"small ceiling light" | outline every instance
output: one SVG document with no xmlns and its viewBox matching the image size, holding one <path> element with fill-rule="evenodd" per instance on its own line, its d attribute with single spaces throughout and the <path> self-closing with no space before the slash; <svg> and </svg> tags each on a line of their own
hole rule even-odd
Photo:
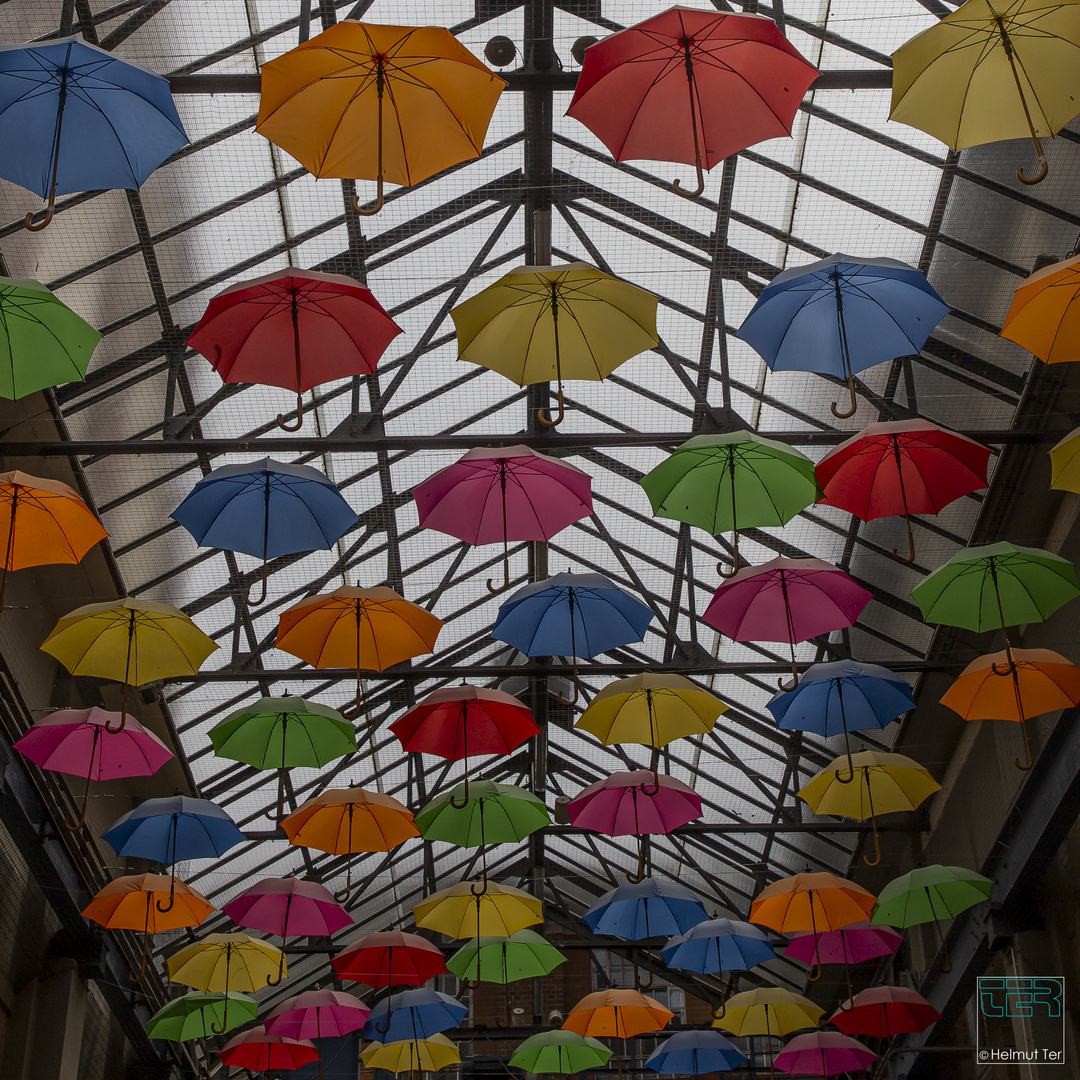
<svg viewBox="0 0 1080 1080">
<path fill-rule="evenodd" d="M 584 61 L 585 51 L 591 46 L 597 43 L 599 39 L 593 36 L 584 36 L 577 39 L 572 46 L 572 57 L 579 67 L 583 65 Z"/>
<path fill-rule="evenodd" d="M 506 67 L 514 61 L 517 53 L 516 47 L 511 39 L 505 36 L 499 35 L 489 40 L 484 49 L 484 54 L 489 63 L 497 67 Z"/>
</svg>

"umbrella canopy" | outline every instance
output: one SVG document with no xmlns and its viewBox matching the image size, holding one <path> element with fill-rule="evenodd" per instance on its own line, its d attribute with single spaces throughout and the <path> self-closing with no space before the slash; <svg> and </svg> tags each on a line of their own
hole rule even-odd
<svg viewBox="0 0 1080 1080">
<path fill-rule="evenodd" d="M 394 994 L 378 1003 L 372 1011 L 362 1030 L 363 1037 L 386 1043 L 428 1038 L 440 1032 L 457 1027 L 468 1013 L 469 1008 L 450 995 L 426 988 L 419 988 Z"/>
<path fill-rule="evenodd" d="M 302 993 L 280 1003 L 267 1015 L 265 1027 L 268 1034 L 296 1039 L 308 1039 L 343 1036 L 362 1028 L 370 1013 L 370 1008 L 356 996 L 345 992 L 329 990 L 316 990 Z"/>
<path fill-rule="evenodd" d="M 413 934 L 392 931 L 372 933 L 352 943 L 331 959 L 331 964 L 339 978 L 362 983 L 375 988 L 406 984 L 419 985 L 446 971 L 445 958 L 442 952 L 425 939 Z"/>
<path fill-rule="evenodd" d="M 823 457 L 815 468 L 824 496 L 820 502 L 846 510 L 865 522 L 885 516 L 904 515 L 908 534 L 909 554 L 902 558 L 894 548 L 893 558 L 908 565 L 913 562 L 915 553 L 910 514 L 935 514 L 960 497 L 986 487 L 990 449 L 964 436 L 950 432 L 926 420 L 914 420 L 873 423 Z"/>
<path fill-rule="evenodd" d="M 553 1074 L 568 1075 L 602 1067 L 610 1060 L 613 1052 L 597 1039 L 583 1036 L 575 1032 L 558 1029 L 538 1033 L 522 1041 L 513 1052 L 508 1064 L 535 1074 Z"/>
<path fill-rule="evenodd" d="M 508 540 L 548 540 L 564 528 L 592 514 L 591 477 L 573 465 L 537 452 L 524 444 L 498 448 L 476 448 L 412 489 L 421 525 L 476 545 L 503 542 L 504 585 L 496 590 L 488 579 L 488 588 L 496 593 L 509 585 Z"/>
<path fill-rule="evenodd" d="M 26 218 L 27 228 L 42 229 L 51 221 L 56 194 L 116 188 L 137 189 L 169 156 L 188 142 L 165 79 L 148 69 L 118 57 L 74 35 L 25 45 L 0 45 L 0 147 L 0 176 L 49 199 L 44 220 L 34 227 L 31 213 Z"/>
<path fill-rule="evenodd" d="M 377 180 L 377 201 L 372 209 L 362 211 L 356 199 L 353 205 L 360 213 L 373 214 L 383 206 L 383 181 L 410 186 L 459 162 L 479 157 L 493 111 L 506 85 L 446 29 L 436 26 L 416 27 L 383 25 L 345 20 L 262 66 L 261 101 L 255 130 L 293 156 L 315 177 L 359 178 Z"/>
<path fill-rule="evenodd" d="M 701 799 L 689 786 L 671 777 L 661 775 L 657 786 L 651 791 L 647 786 L 653 777 L 649 769 L 630 772 L 620 772 L 589 785 L 570 801 L 567 808 L 573 825 L 612 836 L 655 834 L 665 834 L 702 816 Z"/>
<path fill-rule="evenodd" d="M 429 802 L 416 817 L 416 824 L 425 840 L 440 840 L 462 847 L 473 847 L 493 844 L 518 842 L 552 822 L 544 801 L 525 789 L 509 784 L 500 784 L 485 780 L 474 780 L 469 789 L 460 784 Z"/>
<path fill-rule="evenodd" d="M 759 893 L 751 903 L 750 922 L 766 926 L 785 934 L 800 931 L 836 930 L 866 919 L 875 908 L 875 897 L 860 885 L 825 872 L 799 874 L 774 882 Z"/>
<path fill-rule="evenodd" d="M 725 1030 L 736 1036 L 762 1035 L 780 1037 L 798 1029 L 816 1027 L 825 1011 L 806 998 L 780 988 L 761 988 L 734 995 L 727 1001 L 724 1012 L 713 1021 L 712 1027 Z"/>
<path fill-rule="evenodd" d="M 649 497 L 654 516 L 686 522 L 713 534 L 734 531 L 731 574 L 718 567 L 725 578 L 738 570 L 738 529 L 782 525 L 819 499 L 821 493 L 811 459 L 789 446 L 746 431 L 737 431 L 717 436 L 705 435 L 692 437 L 639 481 Z"/>
<path fill-rule="evenodd" d="M 882 986 L 862 991 L 834 1012 L 828 1021 L 846 1035 L 862 1034 L 889 1039 L 896 1034 L 921 1032 L 943 1018 L 941 1014 L 922 996 L 915 991 L 904 987 Z"/>
<path fill-rule="evenodd" d="M 748 1057 L 734 1047 L 732 1043 L 717 1030 L 681 1031 L 669 1037 L 654 1050 L 645 1063 L 646 1068 L 661 1074 L 682 1074 L 694 1076 L 715 1072 L 722 1072 L 736 1069 L 748 1061 Z"/>
<path fill-rule="evenodd" d="M 790 134 L 795 112 L 818 72 L 788 41 L 776 23 L 761 15 L 710 11 L 678 6 L 610 36 L 587 49 L 568 114 L 583 123 L 605 144 L 617 161 L 640 159 L 679 162 L 697 166 L 698 188 L 685 192 L 675 180 L 674 191 L 692 197 L 703 194 L 703 170 L 761 141 Z"/>
<path fill-rule="evenodd" d="M 574 1006 L 563 1023 L 563 1029 L 587 1037 L 613 1037 L 625 1039 L 642 1033 L 661 1031 L 675 1015 L 656 1000 L 635 990 L 623 989 L 608 989 L 587 995 Z"/>
<path fill-rule="evenodd" d="M 882 889 L 871 917 L 872 924 L 904 927 L 952 918 L 990 897 L 993 881 L 966 868 L 936 864 L 918 868 L 892 880 Z"/>
<path fill-rule="evenodd" d="M 756 926 L 742 921 L 720 918 L 699 923 L 678 936 L 672 938 L 661 952 L 668 968 L 711 974 L 727 971 L 748 970 L 775 957 L 775 951 L 769 937 Z"/>
<path fill-rule="evenodd" d="M 412 908 L 417 927 L 433 930 L 452 938 L 487 937 L 507 937 L 529 926 L 543 922 L 542 901 L 521 889 L 489 882 L 482 894 L 474 891 L 475 883 L 464 881 L 452 887 L 438 891 Z"/>
<path fill-rule="evenodd" d="M 1077 428 L 1054 446 L 1049 453 L 1051 459 L 1052 471 L 1051 488 L 1080 493 L 1080 428 Z"/>
<path fill-rule="evenodd" d="M 221 1033 L 255 1020 L 259 1003 L 253 998 L 239 993 L 224 994 L 193 991 L 170 1001 L 153 1015 L 147 1022 L 148 1038 L 172 1041 L 187 1041 L 195 1039 L 209 1039 L 212 1035 L 212 1024 L 223 1028 Z M 226 997 L 228 997 L 231 1012 L 227 1026 L 222 1027 Z"/>
<path fill-rule="evenodd" d="M 267 979 L 277 971 L 282 952 L 270 943 L 255 939 L 244 933 L 219 934 L 212 934 L 172 955 L 167 962 L 170 981 L 180 983 L 205 992 L 255 991 L 267 986 Z"/>
<path fill-rule="evenodd" d="M 673 881 L 648 878 L 640 882 L 623 884 L 605 893 L 584 913 L 583 918 L 593 933 L 633 940 L 641 940 L 685 932 L 708 917 L 702 901 L 685 886 Z"/>
<path fill-rule="evenodd" d="M 1077 309 L 1075 302 L 1080 292 L 1080 258 L 1071 258 L 1040 268 L 1016 287 L 1011 305 L 999 335 L 1015 342 L 1047 363 L 1073 362 L 1080 359 L 1080 326 L 1077 322 Z M 1052 461 L 1063 443 L 1059 443 L 1051 452 Z M 1051 486 L 1059 486 L 1055 478 Z"/>
<path fill-rule="evenodd" d="M 363 1049 L 360 1056 L 366 1069 L 381 1069 L 394 1073 L 436 1072 L 451 1065 L 460 1064 L 460 1053 L 455 1043 L 439 1032 L 425 1039 L 412 1039 L 388 1043 L 373 1042 Z"/>
<path fill-rule="evenodd" d="M 471 938 L 447 962 L 447 968 L 462 981 L 468 983 L 488 982 L 504 984 L 528 978 L 542 978 L 566 961 L 566 957 L 538 933 L 525 928 L 506 938 L 496 937 Z"/>
<path fill-rule="evenodd" d="M 842 419 L 853 415 L 857 409 L 854 374 L 887 360 L 919 353 L 933 329 L 951 311 L 917 268 L 891 258 L 861 259 L 839 253 L 808 265 L 788 269 L 773 277 L 736 333 L 759 354 L 771 370 L 811 371 L 848 380 L 851 408 L 841 413 L 833 402 L 832 413 Z"/>
<path fill-rule="evenodd" d="M 832 964 L 856 964 L 895 953 L 903 942 L 903 936 L 890 927 L 872 925 L 867 919 L 836 930 L 793 934 L 784 952 L 785 956 L 810 964 L 817 962 L 823 965 Z"/>
<path fill-rule="evenodd" d="M 451 311 L 457 334 L 459 358 L 502 374 L 520 386 L 553 381 L 558 383 L 558 414 L 552 420 L 542 408 L 537 417 L 546 427 L 560 423 L 564 414 L 563 379 L 603 380 L 623 362 L 657 345 L 656 315 L 658 296 L 580 261 L 556 266 L 519 266 Z"/>
<path fill-rule="evenodd" d="M 106 731 L 116 733 L 125 727 L 128 688 L 171 676 L 195 674 L 207 657 L 219 647 L 182 612 L 167 604 L 126 597 L 76 608 L 59 620 L 39 648 L 61 662 L 72 675 L 86 675 L 123 682 L 121 723 L 115 727 L 106 724 Z"/>
<path fill-rule="evenodd" d="M 774 1068 L 786 1073 L 816 1076 L 829 1076 L 867 1069 L 878 1056 L 862 1044 L 844 1035 L 833 1032 L 813 1032 L 794 1037 L 775 1058 L 773 1064 Z"/>
<path fill-rule="evenodd" d="M 119 818 L 101 837 L 121 856 L 142 858 L 167 865 L 186 860 L 218 857 L 246 839 L 228 813 L 211 801 L 178 795 L 170 797 L 144 800 L 138 807 Z"/>
<path fill-rule="evenodd" d="M 318 1052 L 310 1041 L 293 1039 L 268 1033 L 263 1025 L 259 1025 L 231 1038 L 218 1053 L 223 1065 L 229 1068 L 245 1068 L 252 1073 L 275 1069 L 295 1070 L 320 1059 Z"/>
</svg>

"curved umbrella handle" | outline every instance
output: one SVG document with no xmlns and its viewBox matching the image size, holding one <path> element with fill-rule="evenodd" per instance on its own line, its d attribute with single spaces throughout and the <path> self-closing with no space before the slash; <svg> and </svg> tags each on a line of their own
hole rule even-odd
<svg viewBox="0 0 1080 1080">
<path fill-rule="evenodd" d="M 41 221 L 37 223 L 33 223 L 33 218 L 38 211 L 32 211 L 27 213 L 24 218 L 24 226 L 28 231 L 37 232 L 46 228 L 53 220 L 55 208 L 55 185 L 50 191 L 49 197 L 44 216 Z M 1027 182 L 1036 182 L 1034 181 L 1024 181 Z"/>
<path fill-rule="evenodd" d="M 498 594 L 510 587 L 510 572 L 508 554 L 504 545 L 503 568 L 503 583 L 498 586 L 493 585 L 493 578 L 486 579 L 486 588 L 493 594 Z"/>
<path fill-rule="evenodd" d="M 378 214 L 384 206 L 384 185 L 381 172 L 377 182 L 376 200 L 371 208 L 364 208 L 361 204 L 357 196 L 353 196 L 352 201 L 353 210 L 359 215 L 364 216 L 372 216 Z"/>
<path fill-rule="evenodd" d="M 376 200 L 372 208 L 368 209 L 362 208 L 358 198 L 353 196 L 352 205 L 355 212 L 361 216 L 372 216 L 378 213 L 384 206 L 383 131 L 384 74 L 381 58 L 378 65 L 377 80 L 377 181 Z"/>
<path fill-rule="evenodd" d="M 163 907 L 160 900 L 156 900 L 156 908 L 161 913 L 168 913 L 174 907 L 175 901 L 175 890 L 176 878 L 174 873 L 171 877 L 170 891 L 167 904 Z"/>
<path fill-rule="evenodd" d="M 264 557 L 262 566 L 261 585 L 261 591 L 259 597 L 252 597 L 250 587 L 245 596 L 245 603 L 250 607 L 261 605 L 266 600 L 267 594 L 267 573 L 268 571 L 266 558 Z"/>
<path fill-rule="evenodd" d="M 643 841 L 639 839 L 639 856 L 636 876 L 630 872 L 625 873 L 627 881 L 631 883 L 639 883 L 645 879 L 645 851 Z"/>
<path fill-rule="evenodd" d="M 345 889 L 334 893 L 334 898 L 339 904 L 344 904 L 349 900 L 351 892 L 351 879 L 352 857 L 352 852 L 350 852 L 348 857 L 347 868 L 347 879 Z"/>
<path fill-rule="evenodd" d="M 574 691 L 573 696 L 569 699 L 564 699 L 560 691 L 557 696 L 558 703 L 569 706 L 576 704 L 579 698 L 579 694 L 580 688 L 578 676 L 575 663 L 573 671 L 573 685 Z"/>
<path fill-rule="evenodd" d="M 1001 669 L 996 663 L 990 665 L 991 672 L 1000 677 L 1007 677 L 1015 673 L 1016 669 L 1015 661 L 1010 659 Z"/>
<path fill-rule="evenodd" d="M 653 787 L 650 789 L 645 782 L 639 785 L 639 789 L 641 793 L 651 798 L 655 797 L 659 792 L 661 788 L 659 781 L 658 771 L 654 768 L 653 773 Z"/>
<path fill-rule="evenodd" d="M 724 564 L 719 561 L 716 565 L 717 573 L 723 578 L 727 579 L 733 577 L 739 572 L 740 566 L 740 562 L 738 542 L 738 530 L 735 529 L 733 535 L 733 544 L 730 570 L 726 570 Z"/>
<path fill-rule="evenodd" d="M 892 558 L 896 561 L 904 565 L 913 565 L 915 558 L 915 548 L 911 524 L 910 515 L 905 513 L 905 518 L 907 529 L 908 548 L 909 554 L 903 558 L 895 547 L 892 551 Z"/>
<path fill-rule="evenodd" d="M 291 432 L 299 430 L 303 423 L 303 414 L 304 408 L 303 399 L 301 394 L 298 390 L 296 397 L 296 410 L 297 414 L 295 423 L 291 424 L 287 423 L 283 414 L 278 414 L 276 418 L 277 425 L 280 429 Z"/>
<path fill-rule="evenodd" d="M 343 718 L 351 720 L 359 717 L 364 707 L 363 695 L 358 668 L 356 682 L 355 699 L 353 705 L 343 705 L 337 710 Z"/>
<path fill-rule="evenodd" d="M 779 689 L 784 692 L 792 692 L 799 684 L 799 675 L 797 667 L 793 661 L 792 668 L 792 672 L 793 678 L 791 682 L 787 683 L 781 678 L 776 681 Z"/>
<path fill-rule="evenodd" d="M 266 980 L 266 985 L 272 987 L 280 984 L 284 975 L 284 965 L 285 959 L 284 952 L 284 948 L 282 948 L 279 961 L 278 971 L 276 976 L 267 975 Z"/>
<path fill-rule="evenodd" d="M 718 1020 L 723 1019 L 726 1015 L 726 999 L 721 1002 L 720 1007 L 713 1012 L 713 1019 Z"/>
<path fill-rule="evenodd" d="M 227 1029 L 227 1025 L 229 998 L 228 990 L 226 987 L 224 1006 L 220 1028 L 215 1022 L 211 1021 L 211 1030 L 214 1034 L 221 1035 L 225 1033 Z"/>
<path fill-rule="evenodd" d="M 564 395 L 561 380 L 560 380 L 557 393 L 558 411 L 554 419 L 550 418 L 550 409 L 540 409 L 537 413 L 537 419 L 539 423 L 546 427 L 553 427 L 562 422 L 565 414 L 565 410 Z"/>
<path fill-rule="evenodd" d="M 449 804 L 453 809 L 460 810 L 466 808 L 469 802 L 468 777 L 466 774 L 463 785 L 463 800 L 459 803 L 455 800 L 452 794 L 449 799 Z"/>
<path fill-rule="evenodd" d="M 470 883 L 470 890 L 473 896 L 480 897 L 486 894 L 489 890 L 489 883 L 486 874 L 481 883 L 474 882 Z M 477 884 L 480 884 L 480 888 L 477 890 Z"/>
<path fill-rule="evenodd" d="M 1022 764 L 1017 756 L 1014 760 L 1014 764 L 1016 768 L 1022 771 L 1028 771 L 1033 767 L 1034 761 L 1033 753 L 1028 731 L 1026 720 L 1022 720 L 1021 724 L 1025 742 L 1025 746 L 1027 757 L 1027 764 Z"/>
<path fill-rule="evenodd" d="M 858 405 L 856 396 L 854 374 L 848 377 L 848 384 L 850 396 L 850 408 L 846 411 L 839 411 L 836 402 L 831 403 L 831 410 L 833 415 L 838 418 L 849 418 L 855 414 Z"/>
<path fill-rule="evenodd" d="M 123 685 L 123 689 L 120 718 L 120 723 L 114 728 L 107 719 L 104 726 L 106 731 L 110 734 L 117 734 L 125 730 L 127 715 L 127 705 L 129 685 L 125 680 Z M 129 658 L 130 656 L 130 640 L 129 642 Z"/>
<path fill-rule="evenodd" d="M 1019 180 L 1026 185 L 1034 185 L 1042 182 L 1048 174 L 1048 163 L 1037 142 L 1039 170 L 1033 177 L 1028 177 L 1024 172 L 1023 168 L 1016 169 L 1016 175 Z"/>
<path fill-rule="evenodd" d="M 862 856 L 864 864 L 870 867 L 874 867 L 880 864 L 881 860 L 881 853 L 879 836 L 876 826 L 876 818 L 872 814 L 871 818 L 873 829 L 873 836 L 875 852 L 875 856 L 872 860 L 866 856 Z"/>
<path fill-rule="evenodd" d="M 696 162 L 696 170 L 697 186 L 692 190 L 687 190 L 683 188 L 679 179 L 672 180 L 672 188 L 675 193 L 687 199 L 695 199 L 699 197 L 704 193 L 705 187 L 705 180 L 700 155 L 699 155 Z"/>
</svg>

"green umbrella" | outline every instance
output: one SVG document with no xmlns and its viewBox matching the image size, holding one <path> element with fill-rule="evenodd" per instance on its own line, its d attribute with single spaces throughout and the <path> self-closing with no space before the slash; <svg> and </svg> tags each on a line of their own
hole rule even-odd
<svg viewBox="0 0 1080 1080">
<path fill-rule="evenodd" d="M 717 436 L 697 435 L 681 445 L 669 457 L 639 481 L 649 497 L 654 515 L 695 525 L 711 533 L 734 531 L 732 566 L 730 573 L 717 566 L 723 577 L 732 576 L 738 569 L 738 530 L 742 528 L 783 525 L 822 496 L 812 461 L 794 448 L 747 431 L 738 431 Z"/>
<path fill-rule="evenodd" d="M 215 993 L 191 992 L 169 1002 L 151 1017 L 147 1023 L 147 1033 L 150 1038 L 174 1041 L 184 1041 L 211 1037 L 211 1023 L 221 1027 L 225 1018 L 225 1001 L 230 1002 L 225 1032 L 255 1019 L 258 1003 L 254 998 L 240 993 Z M 222 1034 L 216 1030 L 213 1034 Z"/>
<path fill-rule="evenodd" d="M 13 399 L 66 382 L 83 380 L 91 356 L 102 335 L 65 305 L 42 284 L 34 280 L 0 277 L 0 396 Z"/>
<path fill-rule="evenodd" d="M 415 822 L 425 840 L 443 840 L 461 847 L 475 847 L 490 844 L 518 842 L 550 823 L 550 816 L 544 802 L 532 793 L 512 785 L 483 780 L 472 780 L 469 785 L 459 784 L 449 792 L 435 798 L 416 815 Z"/>
<path fill-rule="evenodd" d="M 574 1032 L 559 1029 L 539 1033 L 524 1040 L 517 1048 L 508 1063 L 534 1074 L 570 1074 L 601 1067 L 608 1062 L 613 1053 L 599 1039 L 582 1036 Z"/>
<path fill-rule="evenodd" d="M 266 815 L 280 819 L 283 815 L 285 769 L 302 766 L 318 768 L 357 749 L 355 729 L 335 709 L 297 697 L 264 697 L 252 705 L 233 713 L 212 728 L 209 734 L 216 756 L 246 763 L 260 769 L 280 769 L 276 816 L 272 811 Z"/>
<path fill-rule="evenodd" d="M 525 928 L 508 937 L 483 937 L 470 939 L 445 964 L 462 982 L 473 985 L 482 981 L 503 984 L 529 978 L 545 976 L 566 961 L 566 957 L 537 932 Z"/>
</svg>

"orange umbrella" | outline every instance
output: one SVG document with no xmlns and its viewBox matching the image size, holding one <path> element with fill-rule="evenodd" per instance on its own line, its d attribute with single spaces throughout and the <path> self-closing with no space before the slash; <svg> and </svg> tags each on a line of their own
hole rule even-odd
<svg viewBox="0 0 1080 1080">
<path fill-rule="evenodd" d="M 276 647 L 297 657 L 317 668 L 356 667 L 356 702 L 353 711 L 341 710 L 343 717 L 352 718 L 358 714 L 362 706 L 360 675 L 362 669 L 382 671 L 395 664 L 432 651 L 443 622 L 424 609 L 406 600 L 393 589 L 382 586 L 366 588 L 344 586 L 328 594 L 308 597 L 283 612 L 279 620 Z"/>
<path fill-rule="evenodd" d="M 635 990 L 625 989 L 609 989 L 587 995 L 578 1002 L 566 1018 L 562 1027 L 585 1037 L 613 1037 L 623 1039 L 644 1033 L 662 1030 L 675 1015 L 658 1001 Z M 621 1055 L 617 1057 L 618 1073 L 621 1078 Z"/>
<path fill-rule="evenodd" d="M 1001 678 L 994 669 L 994 664 L 1005 665 L 1008 660 L 1004 651 L 979 657 L 968 666 L 940 700 L 965 720 L 998 719 L 1021 723 L 1029 762 L 1023 766 L 1017 758 L 1015 765 L 1025 771 L 1033 765 L 1032 750 L 1025 722 L 1034 717 L 1080 704 L 1080 669 L 1058 653 L 1044 649 L 1012 649 L 1014 665 L 1009 677 Z"/>
<path fill-rule="evenodd" d="M 99 891 L 81 914 L 107 929 L 116 930 L 123 929 L 141 932 L 143 936 L 142 960 L 138 975 L 128 974 L 132 982 L 139 982 L 145 973 L 148 937 L 157 932 L 201 925 L 215 909 L 206 898 L 172 875 L 147 874 L 118 877 Z M 163 910 L 155 900 L 169 901 L 172 892 L 172 906 Z"/>
<path fill-rule="evenodd" d="M 1000 335 L 1019 344 L 1048 364 L 1080 360 L 1080 306 L 1076 303 L 1080 292 L 1080 258 L 1071 258 L 1044 267 L 1026 278 L 1016 289 Z"/>
<path fill-rule="evenodd" d="M 90 548 L 109 535 L 86 504 L 72 488 L 62 482 L 33 476 L 16 470 L 0 474 L 0 544 L 5 552 L 0 579 L 0 612 L 4 606 L 8 571 L 48 564 L 72 564 L 80 562 Z"/>
<path fill-rule="evenodd" d="M 355 787 L 327 791 L 305 802 L 280 822 L 289 839 L 290 845 L 309 847 L 334 855 L 364 852 L 388 852 L 410 838 L 419 837 L 420 833 L 413 820 L 413 815 L 401 802 L 389 796 Z M 336 900 L 345 904 L 351 891 L 352 857 L 348 861 L 346 888 L 334 895 Z"/>
</svg>

